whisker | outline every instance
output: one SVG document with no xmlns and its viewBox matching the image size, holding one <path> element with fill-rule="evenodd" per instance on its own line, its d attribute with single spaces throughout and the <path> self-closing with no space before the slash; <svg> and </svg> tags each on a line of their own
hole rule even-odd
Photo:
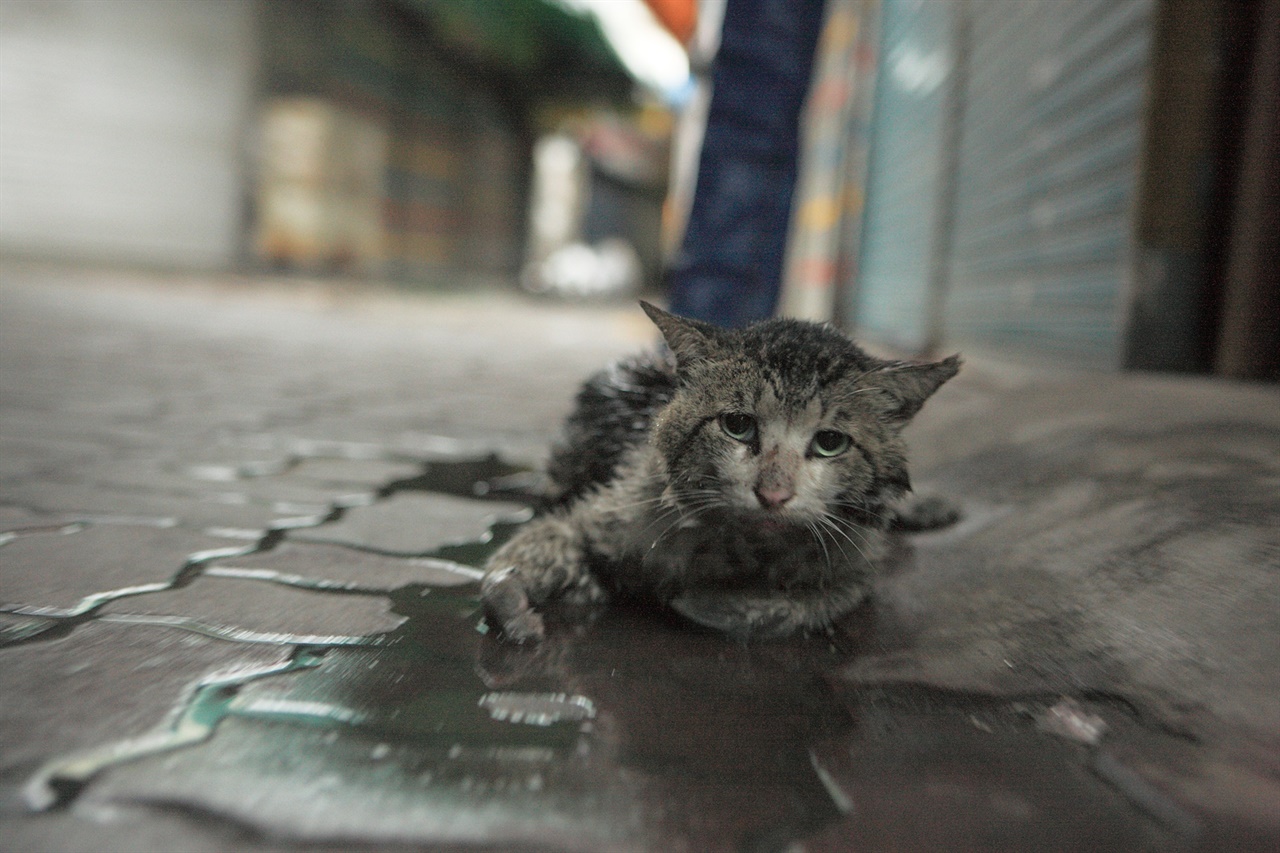
<svg viewBox="0 0 1280 853">
<path fill-rule="evenodd" d="M 664 537 L 674 529 L 687 521 L 695 519 L 699 515 L 707 509 L 711 509 L 711 504 L 700 508 L 695 508 L 690 512 L 681 514 L 673 523 L 669 525 L 656 537 L 655 537 L 650 545 L 651 550 L 659 544 Z"/>
<path fill-rule="evenodd" d="M 895 519 L 896 515 L 893 511 L 881 512 L 874 509 L 862 503 L 854 501 L 831 501 L 828 506 L 854 510 L 863 515 L 874 518 L 887 525 L 891 523 Z"/>
<path fill-rule="evenodd" d="M 665 496 L 660 495 L 655 497 L 643 499 L 623 504 L 612 505 L 608 508 L 614 512 L 652 505 L 662 505 L 666 500 Z"/>
<path fill-rule="evenodd" d="M 844 528 L 849 534 L 856 535 L 865 544 L 871 545 L 871 538 L 868 532 L 870 530 L 875 530 L 875 528 L 870 528 L 849 519 L 836 515 L 830 515 L 832 523 Z"/>
<path fill-rule="evenodd" d="M 666 505 L 671 499 L 667 494 L 660 494 L 655 496 L 625 503 L 610 506 L 609 509 L 614 512 L 654 505 Z M 679 493 L 681 499 L 689 498 L 693 499 L 704 498 L 719 498 L 719 493 L 709 488 Z"/>
<path fill-rule="evenodd" d="M 826 528 L 841 536 L 852 545 L 859 555 L 867 562 L 871 562 L 867 555 L 849 533 L 856 531 L 846 531 L 842 529 L 838 523 L 838 519 L 829 513 L 825 513 L 818 518 Z M 870 545 L 870 542 L 863 537 L 864 544 Z"/>
<path fill-rule="evenodd" d="M 833 569 L 830 553 L 817 525 L 813 520 L 805 520 L 805 528 L 811 533 L 822 549 L 824 556 L 824 560 L 828 569 Z"/>
</svg>

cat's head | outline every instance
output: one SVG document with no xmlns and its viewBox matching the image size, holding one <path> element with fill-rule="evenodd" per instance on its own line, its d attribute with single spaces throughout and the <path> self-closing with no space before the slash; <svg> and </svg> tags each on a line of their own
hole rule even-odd
<svg viewBox="0 0 1280 853">
<path fill-rule="evenodd" d="M 875 525 L 882 516 L 885 504 L 910 489 L 901 431 L 929 397 L 960 369 L 958 355 L 933 363 L 888 362 L 872 357 L 831 327 L 800 321 L 774 318 L 741 330 L 727 330 L 676 316 L 641 302 L 676 357 L 678 387 L 673 399 L 654 422 L 653 439 L 665 462 L 675 498 L 686 507 L 736 513 L 765 522 L 811 523 L 834 514 Z"/>
</svg>

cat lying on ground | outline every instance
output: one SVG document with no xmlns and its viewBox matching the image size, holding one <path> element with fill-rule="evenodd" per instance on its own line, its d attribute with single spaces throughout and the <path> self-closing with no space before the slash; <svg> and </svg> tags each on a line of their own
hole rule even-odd
<svg viewBox="0 0 1280 853">
<path fill-rule="evenodd" d="M 600 603 L 614 595 L 643 596 L 668 605 L 695 622 L 735 634 L 775 636 L 825 628 L 862 602 L 891 524 L 918 529 L 954 520 L 945 508 L 930 507 L 937 518 L 898 518 L 893 505 L 910 489 L 901 431 L 933 392 L 960 370 L 957 355 L 935 363 L 886 362 L 872 357 L 829 326 L 775 318 L 736 332 L 681 318 L 641 302 L 670 348 L 619 362 L 587 382 L 547 471 L 561 491 L 557 506 L 520 529 L 489 561 L 481 589 L 488 622 L 512 642 L 538 641 L 545 634 L 541 608 L 553 601 Z"/>
</svg>

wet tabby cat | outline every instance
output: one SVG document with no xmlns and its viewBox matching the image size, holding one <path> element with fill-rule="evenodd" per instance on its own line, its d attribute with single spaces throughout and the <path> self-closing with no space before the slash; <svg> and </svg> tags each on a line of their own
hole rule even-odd
<svg viewBox="0 0 1280 853">
<path fill-rule="evenodd" d="M 873 563 L 883 553 L 886 529 L 895 519 L 893 503 L 910 489 L 900 431 L 933 392 L 959 371 L 956 355 L 934 364 L 879 361 L 827 326 L 776 318 L 736 332 L 681 318 L 642 302 L 670 349 L 617 363 L 585 384 L 548 472 L 562 491 L 556 508 L 526 525 L 490 559 L 481 588 L 488 620 L 511 641 L 539 640 L 545 632 L 540 608 L 556 599 L 588 604 L 616 595 L 640 595 L 663 602 L 693 621 L 732 633 L 775 636 L 825 627 L 864 599 Z"/>
</svg>

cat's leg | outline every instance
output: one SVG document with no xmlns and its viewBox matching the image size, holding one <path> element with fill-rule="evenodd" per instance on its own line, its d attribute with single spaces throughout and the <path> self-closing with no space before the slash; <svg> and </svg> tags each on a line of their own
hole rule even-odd
<svg viewBox="0 0 1280 853">
<path fill-rule="evenodd" d="M 850 580 L 842 584 L 820 588 L 801 588 L 785 591 L 766 592 L 746 590 L 710 591 L 690 591 L 673 600 L 670 605 L 685 617 L 698 624 L 735 635 L 769 638 L 788 636 L 802 630 L 824 630 L 837 619 L 851 611 L 866 598 L 867 586 L 861 582 Z"/>
<path fill-rule="evenodd" d="M 912 499 L 895 509 L 890 524 L 891 528 L 905 532 L 921 532 L 935 530 L 947 527 L 959 521 L 963 514 L 958 506 L 945 498 L 938 496 L 925 496 Z"/>
<path fill-rule="evenodd" d="M 536 519 L 525 526 L 489 559 L 481 587 L 481 594 L 487 618 L 507 639 L 515 642 L 538 641 L 545 635 L 542 615 L 536 609 L 552 599 L 563 599 L 575 603 L 591 603 L 604 600 L 605 594 L 588 570 L 585 547 L 582 536 L 570 519 L 556 514 Z"/>
</svg>

